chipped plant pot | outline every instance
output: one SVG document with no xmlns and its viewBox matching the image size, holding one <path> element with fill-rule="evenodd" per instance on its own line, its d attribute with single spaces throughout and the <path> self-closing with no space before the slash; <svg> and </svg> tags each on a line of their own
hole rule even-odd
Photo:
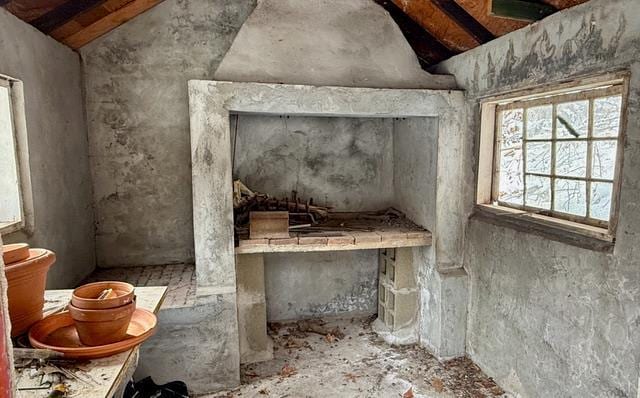
<svg viewBox="0 0 640 398">
<path fill-rule="evenodd" d="M 12 337 L 16 337 L 27 331 L 31 325 L 43 318 L 44 294 L 46 283 L 46 277 L 50 266 L 54 263 L 56 258 L 54 252 L 44 249 L 28 249 L 29 254 L 27 258 L 10 263 L 5 264 L 5 274 L 8 284 L 7 290 L 9 313 L 12 327 L 11 332 Z"/>
<path fill-rule="evenodd" d="M 71 304 L 77 308 L 84 309 L 107 309 L 116 308 L 131 303 L 134 299 L 134 286 L 126 282 L 110 281 L 92 283 L 81 286 L 75 289 L 72 294 Z M 99 299 L 100 294 L 107 289 L 112 289 L 113 295 L 103 299 Z"/>
<path fill-rule="evenodd" d="M 121 341 L 125 339 L 131 318 L 136 308 L 134 300 L 128 304 L 115 308 L 94 310 L 78 308 L 72 304 L 68 305 L 69 312 L 75 324 L 80 341 L 84 344 L 90 346 L 96 346 L 114 343 Z"/>
</svg>

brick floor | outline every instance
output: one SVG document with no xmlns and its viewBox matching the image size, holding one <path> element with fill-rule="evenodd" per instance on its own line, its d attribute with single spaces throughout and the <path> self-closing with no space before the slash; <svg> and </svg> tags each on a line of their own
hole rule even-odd
<svg viewBox="0 0 640 398">
<path fill-rule="evenodd" d="M 195 303 L 195 291 L 196 285 L 194 265 L 189 264 L 173 264 L 171 265 L 165 265 L 111 268 L 99 268 L 84 281 L 82 283 L 111 280 L 122 281 L 130 283 L 136 286 L 168 286 L 167 294 L 162 308 L 176 308 L 190 306 Z"/>
</svg>

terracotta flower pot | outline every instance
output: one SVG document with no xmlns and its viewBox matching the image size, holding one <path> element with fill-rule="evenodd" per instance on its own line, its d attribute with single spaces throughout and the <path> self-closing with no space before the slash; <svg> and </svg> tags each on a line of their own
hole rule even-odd
<svg viewBox="0 0 640 398">
<path fill-rule="evenodd" d="M 25 243 L 18 243 L 16 244 L 11 244 L 3 245 L 3 260 L 5 264 L 9 264 L 29 258 L 29 245 Z"/>
<path fill-rule="evenodd" d="M 71 304 L 78 308 L 85 309 L 107 309 L 120 307 L 134 301 L 134 286 L 128 283 L 113 281 L 97 282 L 84 285 L 79 287 L 74 290 L 72 295 Z M 112 294 L 106 298 L 102 299 L 97 298 L 107 289 L 112 289 Z"/>
<path fill-rule="evenodd" d="M 74 321 L 81 342 L 86 345 L 91 346 L 96 346 L 119 342 L 125 338 L 130 321 L 135 309 L 135 300 L 127 304 L 117 308 L 93 310 L 78 308 L 70 303 L 68 307 L 70 314 Z"/>
<path fill-rule="evenodd" d="M 50 266 L 55 262 L 55 253 L 45 249 L 29 249 L 29 256 L 21 261 L 5 264 L 5 273 L 8 283 L 8 291 L 7 289 L 9 312 L 12 327 L 11 334 L 13 338 L 27 331 L 29 327 L 42 318 L 44 303 L 44 292 L 46 285 L 46 276 Z M 5 248 L 3 245 L 3 253 Z"/>
</svg>

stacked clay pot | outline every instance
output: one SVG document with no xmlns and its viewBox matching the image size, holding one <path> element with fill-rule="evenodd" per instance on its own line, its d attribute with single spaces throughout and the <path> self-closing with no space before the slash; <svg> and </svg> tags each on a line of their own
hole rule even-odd
<svg viewBox="0 0 640 398">
<path fill-rule="evenodd" d="M 44 293 L 46 285 L 46 277 L 50 266 L 54 263 L 56 258 L 54 252 L 44 249 L 32 249 L 25 243 L 3 245 L 3 260 L 5 264 L 5 274 L 8 284 L 7 290 L 9 313 L 12 328 L 10 336 L 15 337 L 27 331 L 34 323 L 42 319 L 44 303 Z"/>
<path fill-rule="evenodd" d="M 110 281 L 92 283 L 76 288 L 73 292 L 71 302 L 68 307 L 70 314 L 73 319 L 81 342 L 89 346 L 96 346 L 114 343 L 121 341 L 126 337 L 129 324 L 136 307 L 133 285 L 123 282 Z"/>
</svg>

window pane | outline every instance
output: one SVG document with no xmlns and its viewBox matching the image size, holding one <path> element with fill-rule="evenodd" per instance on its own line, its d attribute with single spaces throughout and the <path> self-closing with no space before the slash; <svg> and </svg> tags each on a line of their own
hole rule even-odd
<svg viewBox="0 0 640 398">
<path fill-rule="evenodd" d="M 579 177 L 586 177 L 587 151 L 587 142 L 573 141 L 571 142 L 557 142 L 556 147 L 556 175 Z"/>
<path fill-rule="evenodd" d="M 526 171 L 533 173 L 550 174 L 551 170 L 551 143 L 547 142 L 528 142 L 526 145 Z"/>
<path fill-rule="evenodd" d="M 586 215 L 586 181 L 579 181 L 563 179 L 556 179 L 555 183 L 554 210 L 562 212 L 582 216 Z"/>
<path fill-rule="evenodd" d="M 523 110 L 521 109 L 502 111 L 500 127 L 501 137 L 500 168 L 499 195 L 498 200 L 503 202 L 520 205 L 523 205 L 523 164 L 522 143 L 523 121 Z"/>
<path fill-rule="evenodd" d="M 587 136 L 589 115 L 589 100 L 583 100 L 580 101 L 557 104 L 557 138 L 586 138 Z"/>
<path fill-rule="evenodd" d="M 22 209 L 20 199 L 20 189 L 18 181 L 18 173 L 15 146 L 14 128 L 12 123 L 10 93 L 8 88 L 0 85 L 0 222 L 11 222 L 20 221 L 22 217 Z"/>
<path fill-rule="evenodd" d="M 502 111 L 501 126 L 501 146 L 504 148 L 520 147 L 522 142 L 523 134 L 523 109 L 515 109 L 511 110 Z"/>
<path fill-rule="evenodd" d="M 622 98 L 619 94 L 618 96 L 599 98 L 594 100 L 594 116 L 593 135 L 596 137 L 616 137 L 619 133 Z"/>
<path fill-rule="evenodd" d="M 592 166 L 592 177 L 597 178 L 610 179 L 614 179 L 615 163 L 617 152 L 617 142 L 612 140 L 612 141 L 593 141 Z"/>
<path fill-rule="evenodd" d="M 552 105 L 545 105 L 529 108 L 527 110 L 527 121 L 526 125 L 527 129 L 527 139 L 550 139 L 552 135 Z"/>
<path fill-rule="evenodd" d="M 500 168 L 499 196 L 498 200 L 504 202 L 523 205 L 523 179 L 522 150 L 518 148 L 501 149 Z"/>
<path fill-rule="evenodd" d="M 606 221 L 609 221 L 610 217 L 611 202 L 612 196 L 612 183 L 592 182 L 591 187 L 590 210 L 590 217 Z"/>
<path fill-rule="evenodd" d="M 549 177 L 534 176 L 528 175 L 526 178 L 526 205 L 528 206 L 546 209 L 550 209 L 551 197 L 551 183 Z"/>
</svg>

